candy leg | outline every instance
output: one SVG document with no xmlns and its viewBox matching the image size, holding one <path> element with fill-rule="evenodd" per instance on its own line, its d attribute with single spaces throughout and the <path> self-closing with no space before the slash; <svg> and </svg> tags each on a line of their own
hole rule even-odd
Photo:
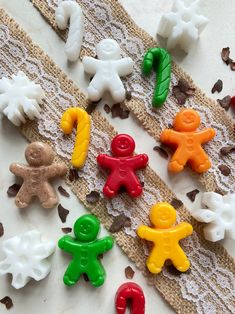
<svg viewBox="0 0 235 314">
<path fill-rule="evenodd" d="M 30 193 L 29 192 L 27 188 L 26 188 L 23 184 L 16 196 L 15 200 L 15 204 L 20 208 L 24 208 L 28 206 L 31 200 L 33 195 Z"/>
<path fill-rule="evenodd" d="M 154 274 L 160 273 L 165 262 L 166 258 L 163 253 L 162 255 L 161 252 L 162 251 L 155 249 L 154 248 L 150 255 L 147 261 L 147 266 L 150 272 Z"/>
<path fill-rule="evenodd" d="M 99 75 L 95 75 L 91 82 L 90 83 L 88 88 L 87 89 L 89 99 L 93 101 L 99 101 L 101 98 L 104 92 L 104 83 L 103 79 Z"/>
<path fill-rule="evenodd" d="M 109 89 L 114 101 L 118 103 L 124 101 L 126 92 L 122 82 L 118 76 L 116 77 L 114 77 L 112 81 L 109 84 Z"/>
<path fill-rule="evenodd" d="M 179 149 L 178 148 L 172 157 L 170 163 L 169 161 L 168 169 L 173 172 L 178 173 L 176 172 L 181 172 L 186 164 L 188 160 L 188 156 L 187 153 Z"/>
<path fill-rule="evenodd" d="M 103 189 L 103 193 L 104 193 L 106 197 L 111 198 L 115 196 L 115 194 L 116 196 L 120 187 L 120 183 L 119 181 L 115 181 L 115 176 L 110 175 L 107 180 L 105 185 Z"/>
<path fill-rule="evenodd" d="M 75 284 L 80 278 L 81 274 L 81 271 L 80 271 L 78 262 L 74 261 L 72 261 L 69 265 L 64 275 L 63 280 L 66 285 L 71 286 Z"/>
<path fill-rule="evenodd" d="M 187 257 L 183 251 L 179 246 L 178 249 L 174 251 L 174 256 L 170 256 L 172 257 L 170 258 L 173 264 L 176 268 L 178 270 L 181 272 L 184 272 L 188 270 L 190 266 L 190 263 Z"/>
<path fill-rule="evenodd" d="M 93 262 L 90 268 L 92 270 L 88 272 L 87 273 L 88 277 L 91 282 L 92 285 L 96 287 L 97 287 L 101 286 L 104 282 L 105 278 L 105 271 L 103 267 L 99 261 L 95 261 L 97 262 Z"/>
<path fill-rule="evenodd" d="M 130 196 L 134 197 L 138 197 L 142 192 L 142 187 L 138 179 L 135 174 L 132 174 L 132 176 L 128 177 L 128 179 L 125 184 L 125 186 Z"/>
<path fill-rule="evenodd" d="M 208 156 L 202 148 L 198 151 L 198 152 L 194 154 L 190 161 L 190 163 L 192 167 L 193 170 L 199 173 L 202 173 L 206 171 L 211 167 L 211 163 L 208 157 Z"/>
<path fill-rule="evenodd" d="M 58 199 L 55 193 L 53 188 L 52 187 L 49 183 L 45 182 L 41 189 L 39 190 L 38 195 L 37 193 L 39 199 L 41 203 L 44 208 L 51 208 L 55 206 L 58 202 Z"/>
</svg>

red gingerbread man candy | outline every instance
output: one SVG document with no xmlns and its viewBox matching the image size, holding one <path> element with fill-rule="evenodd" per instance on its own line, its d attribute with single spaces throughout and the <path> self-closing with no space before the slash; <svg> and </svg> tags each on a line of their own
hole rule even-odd
<svg viewBox="0 0 235 314">
<path fill-rule="evenodd" d="M 110 156 L 102 154 L 97 157 L 97 161 L 99 165 L 103 168 L 109 169 L 110 172 L 105 185 L 103 189 L 103 192 L 106 197 L 111 198 L 117 195 L 120 188 L 125 187 L 128 193 L 132 197 L 138 197 L 142 192 L 142 187 L 140 182 L 135 173 L 136 170 L 143 168 L 147 165 L 148 161 L 148 156 L 145 154 L 140 154 L 132 157 L 135 147 L 135 143 L 132 137 L 126 134 L 121 134 L 113 138 L 111 145 L 111 149 L 113 156 Z"/>
</svg>

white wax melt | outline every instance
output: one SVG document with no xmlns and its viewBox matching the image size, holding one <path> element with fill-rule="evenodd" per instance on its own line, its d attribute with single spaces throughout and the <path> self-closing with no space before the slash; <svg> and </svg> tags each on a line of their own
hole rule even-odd
<svg viewBox="0 0 235 314">
<path fill-rule="evenodd" d="M 203 209 L 193 210 L 192 215 L 195 219 L 201 222 L 209 223 L 209 225 L 204 228 L 204 234 L 206 239 L 210 241 L 215 242 L 223 239 L 227 237 L 235 240 L 235 194 L 229 194 L 223 196 L 217 193 L 213 192 L 207 192 L 203 194 L 202 202 L 209 208 L 207 209 Z"/>
<path fill-rule="evenodd" d="M 89 74 L 94 76 L 89 85 L 87 90 L 88 94 L 88 98 L 93 101 L 97 101 L 101 99 L 104 92 L 109 91 L 115 103 L 122 102 L 125 98 L 126 92 L 120 77 L 130 74 L 133 70 L 134 63 L 131 58 L 121 58 L 121 51 L 120 47 L 116 41 L 112 39 L 104 39 L 96 46 L 96 50 L 98 59 L 90 57 L 84 57 L 83 60 L 84 70 Z"/>
<path fill-rule="evenodd" d="M 158 33 L 161 37 L 167 38 L 167 49 L 170 50 L 178 46 L 186 52 L 189 52 L 190 48 L 198 39 L 200 34 L 208 23 L 208 19 L 202 15 L 198 14 L 199 6 L 199 0 L 193 1 L 190 5 L 186 5 L 183 0 L 175 0 L 173 5 L 172 12 L 168 13 L 162 15 L 158 29 Z"/>
<path fill-rule="evenodd" d="M 44 279 L 49 273 L 51 268 L 51 262 L 47 258 L 53 253 L 55 249 L 55 245 L 51 242 L 42 242 L 40 233 L 36 230 L 32 230 L 27 232 L 22 235 L 11 238 L 7 240 L 3 241 L 3 250 L 7 258 L 0 263 L 0 273 L 1 275 L 9 273 L 12 274 L 12 286 L 17 289 L 19 289 L 23 287 L 27 284 L 31 277 L 37 281 Z"/>
<path fill-rule="evenodd" d="M 28 79 L 28 78 L 23 72 L 19 71 L 17 75 L 12 75 L 12 78 L 10 79 L 3 77 L 0 81 L 0 113 L 6 115 L 11 122 L 16 126 L 20 126 L 21 124 L 26 122 L 25 115 L 30 119 L 39 118 L 41 109 L 39 105 L 42 103 L 42 100 L 45 96 L 41 86 Z"/>
<path fill-rule="evenodd" d="M 67 26 L 70 18 L 70 24 L 68 36 L 65 49 L 67 57 L 69 61 L 76 61 L 79 57 L 83 39 L 84 31 L 84 18 L 82 10 L 78 3 L 73 1 L 60 1 L 55 12 L 55 20 L 57 25 L 59 29 L 64 30 Z"/>
</svg>

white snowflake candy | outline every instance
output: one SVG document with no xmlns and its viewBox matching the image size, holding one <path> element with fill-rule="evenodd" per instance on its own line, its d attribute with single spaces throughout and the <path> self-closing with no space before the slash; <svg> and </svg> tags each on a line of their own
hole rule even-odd
<svg viewBox="0 0 235 314">
<path fill-rule="evenodd" d="M 36 84 L 32 81 L 20 70 L 17 75 L 12 75 L 12 78 L 10 79 L 3 77 L 0 81 L 0 114 L 4 114 L 14 125 L 18 126 L 26 122 L 25 115 L 31 120 L 35 118 L 39 118 L 41 109 L 39 105 L 42 103 L 42 99 L 45 97 L 44 92 L 40 85 Z"/>
<path fill-rule="evenodd" d="M 17 289 L 24 287 L 29 281 L 31 277 L 37 281 L 44 279 L 49 273 L 51 268 L 51 262 L 47 259 L 55 250 L 55 246 L 53 242 L 41 242 L 41 234 L 36 230 L 32 230 L 18 236 L 14 236 L 14 237 L 7 240 L 3 241 L 3 250 L 6 256 L 5 260 L 0 263 L 0 275 L 6 274 L 8 273 L 12 274 L 12 286 Z"/>
<path fill-rule="evenodd" d="M 204 235 L 207 240 L 214 242 L 221 240 L 227 237 L 235 240 L 235 194 L 228 194 L 223 196 L 217 193 L 213 192 L 207 192 L 203 194 L 202 201 L 204 205 L 205 205 L 209 208 L 205 209 L 199 209 L 195 210 L 191 213 L 194 218 L 199 221 L 210 224 L 204 228 Z"/>
<path fill-rule="evenodd" d="M 170 50 L 178 46 L 186 52 L 189 52 L 191 45 L 195 43 L 198 39 L 200 34 L 204 29 L 208 22 L 208 19 L 202 15 L 198 14 L 199 6 L 199 0 L 194 0 L 191 4 L 187 5 L 183 0 L 175 0 L 173 5 L 172 12 L 168 13 L 162 15 L 158 29 L 158 34 L 163 37 L 167 39 L 167 49 Z"/>
</svg>

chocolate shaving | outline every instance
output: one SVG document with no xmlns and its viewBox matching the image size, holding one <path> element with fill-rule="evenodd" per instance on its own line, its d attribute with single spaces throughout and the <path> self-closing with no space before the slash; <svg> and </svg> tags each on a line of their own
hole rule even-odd
<svg viewBox="0 0 235 314">
<path fill-rule="evenodd" d="M 71 232 L 72 232 L 72 228 L 70 227 L 65 227 L 60 229 L 64 232 L 63 233 L 67 234 Z"/>
<path fill-rule="evenodd" d="M 131 91 L 126 91 L 126 100 L 129 101 L 132 99 L 132 95 Z"/>
<path fill-rule="evenodd" d="M 196 196 L 200 191 L 198 189 L 194 189 L 196 190 L 193 190 L 189 192 L 186 194 L 189 199 L 193 202 L 195 201 Z"/>
<path fill-rule="evenodd" d="M 170 204 L 176 209 L 177 209 L 183 205 L 183 202 L 180 200 L 179 199 L 173 198 Z"/>
<path fill-rule="evenodd" d="M 100 196 L 99 192 L 95 191 L 91 191 L 87 196 L 86 194 L 86 201 L 89 203 L 95 203 L 99 200 Z"/>
<path fill-rule="evenodd" d="M 86 106 L 86 111 L 90 116 L 92 113 L 96 108 L 100 100 L 96 102 L 90 102 L 89 100 L 87 107 Z"/>
<path fill-rule="evenodd" d="M 231 61 L 230 63 L 230 67 L 232 71 L 235 71 L 235 61 Z"/>
<path fill-rule="evenodd" d="M 184 105 L 188 97 L 193 95 L 195 91 L 195 88 L 190 87 L 189 83 L 184 79 L 180 78 L 178 82 L 178 85 L 174 86 L 172 90 L 173 95 L 177 100 L 179 105 Z"/>
<path fill-rule="evenodd" d="M 9 197 L 14 197 L 16 196 L 18 192 L 21 187 L 21 186 L 20 184 L 16 184 L 16 183 L 12 185 L 8 188 L 7 193 Z"/>
<path fill-rule="evenodd" d="M 223 156 L 225 156 L 229 154 L 230 153 L 235 151 L 235 146 L 225 146 L 227 147 L 222 147 L 220 150 L 220 154 Z"/>
<path fill-rule="evenodd" d="M 108 115 L 111 111 L 111 108 L 106 104 L 104 106 L 104 110 Z"/>
<path fill-rule="evenodd" d="M 174 86 L 172 90 L 173 94 L 173 95 L 176 99 L 178 102 L 178 104 L 183 105 L 184 105 L 187 99 L 187 97 L 186 93 L 182 92 L 181 91 L 179 87 L 180 86 Z"/>
<path fill-rule="evenodd" d="M 121 119 L 125 119 L 129 117 L 129 110 L 126 110 L 119 102 L 118 104 L 114 104 L 111 109 L 112 117 L 113 118 L 119 117 Z"/>
<path fill-rule="evenodd" d="M 215 92 L 221 93 L 219 92 L 221 92 L 223 88 L 223 84 L 222 80 L 218 79 L 216 83 L 214 85 L 211 91 L 213 95 Z"/>
<path fill-rule="evenodd" d="M 221 99 L 217 99 L 217 101 L 223 109 L 227 110 L 225 111 L 229 110 L 231 103 L 231 98 L 228 94 L 228 96 L 225 96 L 223 99 L 219 100 Z"/>
<path fill-rule="evenodd" d="M 70 194 L 61 186 L 59 186 L 58 189 L 59 193 L 63 196 L 68 197 L 70 197 Z"/>
<path fill-rule="evenodd" d="M 4 233 L 4 228 L 2 223 L 0 221 L 0 237 L 2 237 Z"/>
<path fill-rule="evenodd" d="M 78 180 L 79 178 L 77 170 L 73 168 L 72 167 L 69 171 L 69 176 L 68 177 L 70 182 L 72 182 Z"/>
<path fill-rule="evenodd" d="M 69 214 L 69 210 L 65 209 L 60 203 L 58 206 L 58 214 L 63 224 L 64 223 L 66 222 L 67 215 Z"/>
<path fill-rule="evenodd" d="M 160 156 L 166 159 L 168 159 L 168 153 L 167 152 L 163 147 L 159 146 L 156 146 L 152 149 L 157 152 L 158 152 Z"/>
<path fill-rule="evenodd" d="M 115 217 L 112 224 L 109 229 L 109 230 L 111 233 L 115 233 L 119 231 L 124 227 L 130 227 L 131 223 L 131 222 L 130 218 L 126 217 L 124 214 L 120 214 L 120 215 Z"/>
<path fill-rule="evenodd" d="M 189 82 L 184 79 L 180 78 L 182 79 L 179 79 L 178 84 L 178 88 L 179 86 L 180 91 L 186 93 L 187 95 L 191 95 L 195 92 L 195 88 L 190 87 Z"/>
<path fill-rule="evenodd" d="M 90 281 L 88 275 L 85 273 L 83 273 L 83 277 L 86 282 L 89 282 Z"/>
<path fill-rule="evenodd" d="M 132 268 L 131 266 L 127 266 L 125 269 L 125 277 L 128 279 L 133 279 L 135 272 Z"/>
<path fill-rule="evenodd" d="M 230 48 L 228 47 L 224 48 L 223 48 L 221 52 L 221 57 L 224 62 L 228 65 L 229 64 L 231 59 L 230 59 L 229 55 L 230 57 Z"/>
<path fill-rule="evenodd" d="M 6 296 L 0 300 L 1 303 L 5 305 L 6 309 L 9 309 L 13 307 L 13 303 L 12 299 L 8 296 Z"/>
<path fill-rule="evenodd" d="M 230 168 L 228 166 L 224 165 L 219 165 L 218 167 L 221 173 L 225 176 L 229 176 L 231 172 Z"/>
</svg>

